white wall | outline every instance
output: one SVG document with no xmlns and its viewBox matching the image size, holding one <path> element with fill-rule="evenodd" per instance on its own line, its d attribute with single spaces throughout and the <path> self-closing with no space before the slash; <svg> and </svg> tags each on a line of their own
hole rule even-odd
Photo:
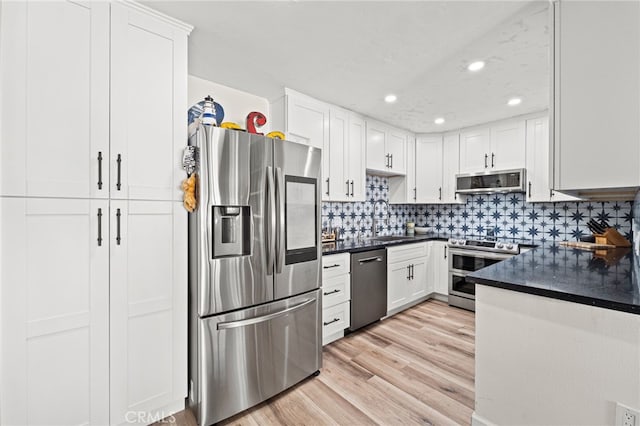
<svg viewBox="0 0 640 426">
<path fill-rule="evenodd" d="M 640 405 L 640 315 L 632 314 L 485 286 L 477 285 L 476 293 L 476 395 L 474 424 L 518 425 L 610 425 L 614 423 L 616 401 L 637 409 Z"/>
<path fill-rule="evenodd" d="M 244 129 L 246 129 L 246 118 L 249 113 L 255 111 L 262 112 L 267 118 L 267 124 L 257 130 L 265 134 L 272 130 L 270 119 L 269 102 L 264 98 L 216 83 L 190 75 L 188 77 L 188 105 L 189 107 L 203 100 L 208 94 L 218 103 L 223 107 L 225 113 L 223 121 L 228 121 L 237 123 Z"/>
</svg>

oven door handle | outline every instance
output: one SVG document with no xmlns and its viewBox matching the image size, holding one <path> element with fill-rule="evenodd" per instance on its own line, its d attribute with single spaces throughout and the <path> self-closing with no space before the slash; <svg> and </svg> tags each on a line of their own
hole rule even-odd
<svg viewBox="0 0 640 426">
<path fill-rule="evenodd" d="M 449 247 L 449 253 L 450 257 L 457 255 L 484 259 L 499 260 L 506 260 L 518 254 L 493 253 L 484 251 L 463 250 L 455 249 Z"/>
</svg>

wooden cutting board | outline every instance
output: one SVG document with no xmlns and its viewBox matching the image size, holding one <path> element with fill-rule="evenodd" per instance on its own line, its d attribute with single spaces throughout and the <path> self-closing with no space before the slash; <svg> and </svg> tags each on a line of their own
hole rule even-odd
<svg viewBox="0 0 640 426">
<path fill-rule="evenodd" d="M 588 250 L 592 250 L 613 249 L 617 247 L 615 245 L 583 242 L 576 242 L 564 241 L 559 243 L 560 245 L 570 247 Z"/>
</svg>

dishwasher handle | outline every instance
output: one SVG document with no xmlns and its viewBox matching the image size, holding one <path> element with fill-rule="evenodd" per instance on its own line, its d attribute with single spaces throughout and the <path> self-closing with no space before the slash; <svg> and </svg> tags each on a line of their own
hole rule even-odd
<svg viewBox="0 0 640 426">
<path fill-rule="evenodd" d="M 361 264 L 377 261 L 378 262 L 382 262 L 382 257 L 380 256 L 375 256 L 373 257 L 366 258 L 362 259 L 360 259 L 357 261 Z"/>
</svg>

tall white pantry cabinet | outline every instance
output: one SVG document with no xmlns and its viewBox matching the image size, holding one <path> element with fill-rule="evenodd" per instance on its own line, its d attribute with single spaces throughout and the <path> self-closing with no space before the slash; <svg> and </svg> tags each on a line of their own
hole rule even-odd
<svg viewBox="0 0 640 426">
<path fill-rule="evenodd" d="M 132 2 L 2 2 L 0 20 L 0 424 L 15 425 L 125 424 L 150 423 L 183 408 L 187 390 L 187 215 L 180 202 L 181 150 L 186 143 L 187 77 L 187 37 L 192 27 Z"/>
</svg>

